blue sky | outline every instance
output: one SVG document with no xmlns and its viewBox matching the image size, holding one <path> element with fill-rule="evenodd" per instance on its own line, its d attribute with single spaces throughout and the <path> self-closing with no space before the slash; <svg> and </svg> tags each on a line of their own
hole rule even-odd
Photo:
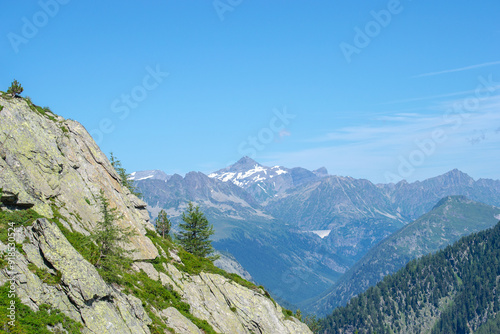
<svg viewBox="0 0 500 334">
<path fill-rule="evenodd" d="M 73 0 L 42 0 L 3 3 L 0 24 L 0 85 L 6 89 L 14 78 L 23 84 L 25 92 L 36 104 L 50 107 L 56 114 L 80 121 L 94 137 L 105 153 L 114 152 L 128 170 L 162 169 L 168 173 L 183 174 L 192 170 L 209 172 L 222 168 L 248 154 L 265 165 L 301 166 L 312 170 L 325 165 L 331 174 L 351 176 L 381 182 L 424 179 L 457 168 L 476 178 L 500 178 L 498 166 L 500 151 L 500 2 L 491 0 L 475 2 L 461 0 L 449 1 L 401 0 L 359 2 L 335 1 L 247 1 L 230 0 L 202 1 L 107 1 L 98 3 Z"/>
</svg>

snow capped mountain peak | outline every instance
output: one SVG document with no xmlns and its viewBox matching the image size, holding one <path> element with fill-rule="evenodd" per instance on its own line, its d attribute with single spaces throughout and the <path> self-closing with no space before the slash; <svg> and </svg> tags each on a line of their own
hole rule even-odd
<svg viewBox="0 0 500 334">
<path fill-rule="evenodd" d="M 308 182 L 312 182 L 328 175 L 326 168 L 320 168 L 318 171 L 312 172 L 306 169 L 298 167 L 291 169 L 276 165 L 272 167 L 268 167 L 260 164 L 249 157 L 242 157 L 239 161 L 232 165 L 208 175 L 211 178 L 217 179 L 223 182 L 230 182 L 246 190 L 258 201 L 262 203 L 268 199 L 282 194 L 289 188 Z"/>
<path fill-rule="evenodd" d="M 136 171 L 132 172 L 129 176 L 129 180 L 137 181 L 149 179 L 157 179 L 166 181 L 172 176 L 167 174 L 160 170 L 147 170 L 145 171 Z"/>
<path fill-rule="evenodd" d="M 236 163 L 230 166 L 208 175 L 209 177 L 214 178 L 224 182 L 230 181 L 243 188 L 247 188 L 257 183 L 263 182 L 282 174 L 287 174 L 288 170 L 282 166 L 267 167 L 260 164 L 248 157 L 243 157 Z"/>
</svg>

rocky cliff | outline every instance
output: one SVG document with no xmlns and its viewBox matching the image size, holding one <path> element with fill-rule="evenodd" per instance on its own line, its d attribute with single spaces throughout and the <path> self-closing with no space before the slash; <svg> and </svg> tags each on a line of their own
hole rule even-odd
<svg viewBox="0 0 500 334">
<path fill-rule="evenodd" d="M 66 120 L 21 98 L 7 98 L 4 94 L 0 99 L 0 209 L 0 250 L 3 256 L 0 262 L 0 287 L 11 282 L 21 302 L 36 313 L 47 309 L 62 312 L 66 318 L 81 324 L 81 333 L 311 333 L 307 326 L 283 311 L 264 290 L 234 275 L 228 274 L 214 267 L 211 263 L 195 258 L 167 240 L 161 238 L 154 232 L 144 203 L 121 186 L 119 177 L 110 163 L 81 124 L 75 121 Z M 116 282 L 105 282 L 85 251 L 89 247 L 83 243 L 101 218 L 95 197 L 100 191 L 124 217 L 117 224 L 133 229 L 136 233 L 125 246 L 132 251 L 133 264 L 127 271 L 116 273 Z M 62 322 L 48 329 L 60 328 L 64 332 L 70 332 Z M 14 234 L 3 233 L 13 226 Z"/>
<path fill-rule="evenodd" d="M 0 185 L 3 189 L 2 202 L 12 208 L 22 208 L 31 207 L 40 214 L 50 218 L 54 215 L 52 208 L 57 207 L 61 214 L 68 218 L 67 227 L 85 234 L 94 227 L 100 216 L 94 197 L 102 189 L 106 198 L 124 217 L 121 224 L 133 227 L 137 234 L 131 241 L 136 259 L 153 259 L 159 254 L 150 240 L 144 236 L 146 227 L 152 229 L 145 203 L 134 196 L 126 189 L 121 187 L 118 174 L 85 129 L 80 123 L 57 116 L 20 98 L 8 99 L 0 98 L 0 104 L 4 107 L 0 113 Z"/>
</svg>

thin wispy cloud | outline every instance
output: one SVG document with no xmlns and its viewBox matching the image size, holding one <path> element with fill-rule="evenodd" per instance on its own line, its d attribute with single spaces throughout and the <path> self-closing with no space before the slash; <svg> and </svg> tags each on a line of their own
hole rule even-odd
<svg viewBox="0 0 500 334">
<path fill-rule="evenodd" d="M 456 96 L 461 96 L 471 94 L 475 94 L 477 91 L 477 89 L 470 89 L 472 90 L 467 90 L 449 93 L 439 94 L 420 97 L 411 98 L 391 101 L 378 104 L 379 105 L 386 105 L 402 103 L 421 101 L 438 99 Z M 491 89 L 496 90 L 500 87 L 500 85 L 495 85 L 495 86 L 484 88 L 479 91 L 481 93 L 487 91 Z"/>
<path fill-rule="evenodd" d="M 316 168 L 324 165 L 335 174 L 365 177 L 369 175 L 377 182 L 384 182 L 385 173 L 397 173 L 401 158 L 408 159 L 411 153 L 419 150 L 423 152 L 422 145 L 431 145 L 432 153 L 426 154 L 422 165 L 416 166 L 414 174 L 410 175 L 409 180 L 415 180 L 437 175 L 453 168 L 472 169 L 479 168 L 483 161 L 497 152 L 500 142 L 500 95 L 493 95 L 479 100 L 477 109 L 469 111 L 459 110 L 450 112 L 457 103 L 463 103 L 464 99 L 450 99 L 436 103 L 429 107 L 435 111 L 431 114 L 407 113 L 394 113 L 382 117 L 378 115 L 364 125 L 343 127 L 335 129 L 317 137 L 303 141 L 315 145 L 297 151 L 281 152 L 273 152 L 263 156 L 266 160 L 279 161 L 282 165 Z M 444 139 L 438 142 L 434 138 L 436 130 Z M 486 172 L 493 175 L 490 167 Z M 306 161 L 310 166 L 303 165 Z M 474 159 L 467 159 L 473 155 Z M 426 146 L 425 151 L 430 149 Z"/>
<path fill-rule="evenodd" d="M 478 68 L 497 65 L 500 65 L 500 61 L 496 61 L 492 62 L 488 62 L 480 64 L 473 65 L 459 68 L 440 71 L 421 74 L 412 77 L 412 78 L 416 78 L 423 77 L 439 75 L 449 73 L 465 71 Z"/>
</svg>

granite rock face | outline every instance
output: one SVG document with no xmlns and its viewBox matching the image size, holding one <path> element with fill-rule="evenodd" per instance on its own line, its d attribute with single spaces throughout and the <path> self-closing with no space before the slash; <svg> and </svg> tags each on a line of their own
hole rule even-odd
<svg viewBox="0 0 500 334">
<path fill-rule="evenodd" d="M 3 189 L 2 201 L 13 207 L 31 207 L 43 216 L 51 218 L 53 214 L 52 207 L 57 206 L 61 214 L 68 218 L 69 228 L 87 234 L 100 219 L 100 213 L 94 197 L 102 189 L 112 207 L 116 207 L 123 217 L 119 224 L 132 228 L 137 232 L 128 248 L 134 249 L 134 259 L 153 259 L 159 254 L 150 240 L 144 236 L 147 228 L 152 229 L 145 203 L 120 185 L 120 179 L 114 168 L 82 125 L 75 121 L 67 120 L 47 112 L 45 116 L 36 111 L 26 100 L 19 98 L 7 99 L 0 97 L 0 105 L 4 106 L 0 113 L 0 184 Z"/>
<path fill-rule="evenodd" d="M 118 334 L 127 333 L 150 333 L 148 326 L 151 322 L 139 299 L 133 296 L 126 295 L 106 284 L 100 276 L 96 269 L 77 252 L 63 235 L 55 223 L 50 222 L 46 219 L 38 219 L 30 228 L 24 228 L 23 234 L 27 240 L 23 245 L 23 249 L 26 254 L 17 253 L 14 270 L 0 270 L 0 283 L 12 277 L 18 286 L 17 294 L 21 301 L 36 311 L 41 304 L 48 304 L 53 307 L 60 310 L 68 316 L 84 325 L 83 333 L 114 333 Z M 61 280 L 59 284 L 53 285 L 45 283 L 29 269 L 28 263 L 32 263 L 41 269 L 50 270 L 61 273 Z M 2 242 L 0 247 L 7 248 Z"/>
<path fill-rule="evenodd" d="M 168 326 L 175 330 L 176 333 L 183 334 L 203 334 L 203 332 L 197 327 L 188 319 L 184 316 L 176 309 L 172 307 L 169 307 L 161 312 L 160 314 L 163 319 L 165 319 L 167 326 Z"/>
<path fill-rule="evenodd" d="M 170 287 L 181 295 L 184 301 L 190 305 L 191 313 L 198 318 L 205 320 L 219 333 L 261 333 L 292 334 L 311 333 L 308 327 L 293 317 L 285 317 L 280 306 L 266 296 L 260 288 L 250 289 L 219 275 L 203 272 L 198 275 L 190 275 L 181 271 L 171 263 L 164 266 L 165 273 L 156 271 L 153 267 L 148 267 L 146 272 L 150 278 L 159 276 L 163 285 Z M 168 320 L 169 326 L 184 334 L 189 320 L 175 314 L 171 311 L 163 310 L 161 314 L 174 316 L 175 319 Z M 135 270 L 143 270 L 144 265 L 138 265 Z"/>
</svg>

